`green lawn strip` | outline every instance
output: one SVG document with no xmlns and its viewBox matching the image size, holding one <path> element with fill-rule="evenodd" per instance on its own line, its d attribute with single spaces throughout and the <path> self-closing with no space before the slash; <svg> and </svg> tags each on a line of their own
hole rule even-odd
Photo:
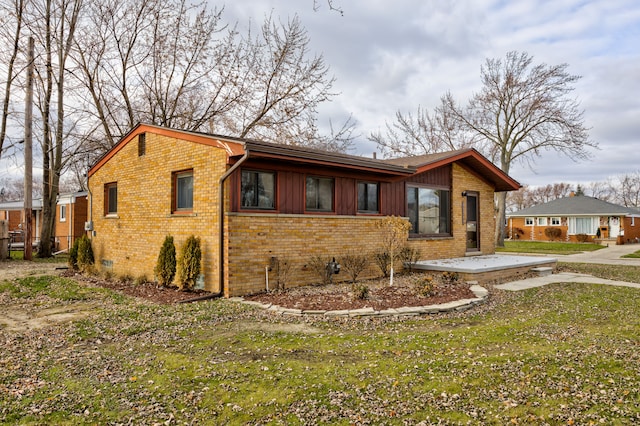
<svg viewBox="0 0 640 426">
<path fill-rule="evenodd" d="M 624 281 L 634 283 L 640 283 L 640 266 L 622 265 L 591 264 L 587 263 L 568 263 L 558 262 L 558 266 L 561 270 L 589 274 L 601 278 L 613 280 Z"/>
<path fill-rule="evenodd" d="M 587 251 L 595 251 L 606 247 L 598 244 L 588 243 L 569 243 L 555 242 L 533 241 L 504 241 L 504 247 L 497 247 L 495 252 L 508 252 L 531 253 L 562 255 L 566 255 L 579 253 Z"/>
<path fill-rule="evenodd" d="M 81 301 L 104 298 L 107 294 L 117 298 L 121 297 L 117 293 L 101 288 L 92 288 L 82 285 L 71 279 L 55 276 L 43 275 L 45 276 L 31 276 L 11 281 L 6 281 L 0 282 L 0 292 L 7 292 L 12 298 L 25 299 L 34 298 L 40 296 L 46 296 L 52 299 L 66 302 L 73 301 Z"/>
<path fill-rule="evenodd" d="M 636 251 L 636 252 L 621 256 L 624 258 L 640 258 L 640 250 Z"/>
</svg>

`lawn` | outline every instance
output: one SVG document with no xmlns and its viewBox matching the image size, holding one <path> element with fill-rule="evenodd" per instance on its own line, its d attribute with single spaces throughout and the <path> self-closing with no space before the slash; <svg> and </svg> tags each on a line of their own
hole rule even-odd
<svg viewBox="0 0 640 426">
<path fill-rule="evenodd" d="M 0 284 L 0 302 L 5 310 L 22 309 L 32 313 L 56 306 L 72 308 L 76 302 L 97 307 L 88 318 L 39 329 L 16 331 L 0 328 L 0 423 L 13 424 L 373 424 L 636 424 L 640 421 L 640 290 L 587 284 L 555 285 L 514 293 L 491 290 L 490 302 L 465 312 L 436 316 L 404 318 L 323 319 L 279 316 L 225 299 L 182 305 L 152 305 L 99 288 L 84 287 L 67 278 L 31 277 Z M 640 269 L 628 267 L 625 275 L 640 283 Z"/>
<path fill-rule="evenodd" d="M 496 252 L 508 252 L 531 253 L 538 253 L 558 255 L 566 255 L 579 253 L 587 251 L 593 251 L 601 249 L 606 247 L 601 245 L 592 243 L 577 243 L 555 242 L 531 241 L 505 241 L 505 248 L 496 248 Z"/>
</svg>

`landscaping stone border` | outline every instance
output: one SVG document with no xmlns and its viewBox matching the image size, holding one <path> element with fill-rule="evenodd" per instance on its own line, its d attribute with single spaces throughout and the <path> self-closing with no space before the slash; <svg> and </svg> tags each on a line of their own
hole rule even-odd
<svg viewBox="0 0 640 426">
<path fill-rule="evenodd" d="M 377 311 L 370 307 L 351 310 L 335 310 L 331 311 L 317 310 L 306 310 L 287 308 L 271 304 L 264 304 L 260 302 L 252 301 L 248 301 L 241 297 L 230 298 L 230 300 L 258 307 L 278 314 L 290 316 L 303 316 L 307 315 L 331 317 L 363 317 L 368 316 L 372 317 L 391 316 L 416 316 L 443 312 L 458 311 L 464 311 L 469 309 L 476 305 L 484 302 L 488 296 L 488 290 L 481 286 L 474 284 L 469 287 L 476 297 L 471 299 L 463 299 L 442 304 L 413 307 L 405 307 L 395 308 Z"/>
</svg>

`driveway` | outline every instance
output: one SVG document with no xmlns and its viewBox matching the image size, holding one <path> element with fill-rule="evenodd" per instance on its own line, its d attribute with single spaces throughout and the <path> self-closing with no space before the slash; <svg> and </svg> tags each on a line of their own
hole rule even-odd
<svg viewBox="0 0 640 426">
<path fill-rule="evenodd" d="M 629 244 L 625 245 L 612 245 L 603 249 L 594 251 L 568 255 L 557 256 L 558 262 L 581 263 L 608 264 L 617 265 L 640 266 L 640 258 L 621 258 L 621 256 L 640 250 L 640 244 Z"/>
</svg>

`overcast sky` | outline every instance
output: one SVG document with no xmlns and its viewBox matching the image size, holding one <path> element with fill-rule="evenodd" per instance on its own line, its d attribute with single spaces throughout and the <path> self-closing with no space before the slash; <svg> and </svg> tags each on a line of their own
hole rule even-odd
<svg viewBox="0 0 640 426">
<path fill-rule="evenodd" d="M 337 80 L 334 88 L 341 94 L 322 109 L 322 121 L 340 122 L 352 114 L 358 125 L 357 154 L 371 155 L 377 147 L 365 137 L 393 120 L 396 111 L 415 112 L 419 105 L 430 111 L 438 104 L 441 96 L 449 90 L 459 102 L 466 102 L 480 87 L 480 67 L 487 58 L 502 58 L 511 50 L 530 53 L 536 64 L 554 65 L 567 63 L 569 73 L 582 76 L 573 92 L 585 112 L 585 125 L 591 129 L 590 138 L 599 144 L 600 150 L 592 150 L 593 160 L 577 164 L 556 153 L 546 153 L 531 166 L 513 166 L 510 174 L 522 184 L 537 185 L 560 182 L 585 184 L 640 170 L 640 0 L 559 0 L 545 1 L 523 0 L 334 0 L 334 4 L 342 9 L 344 15 L 328 10 L 326 0 L 317 0 L 319 9 L 314 11 L 314 0 L 234 0 L 226 3 L 224 18 L 244 24 L 250 19 L 258 26 L 269 12 L 285 21 L 295 15 L 299 16 L 309 35 L 314 53 L 322 54 Z"/>
</svg>

